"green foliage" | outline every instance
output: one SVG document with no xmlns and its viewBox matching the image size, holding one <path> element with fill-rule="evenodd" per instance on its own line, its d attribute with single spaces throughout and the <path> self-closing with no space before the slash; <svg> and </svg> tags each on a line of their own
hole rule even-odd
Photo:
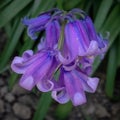
<svg viewBox="0 0 120 120">
<path fill-rule="evenodd" d="M 56 115 L 58 119 L 62 120 L 66 120 L 67 118 L 67 117 L 71 111 L 72 107 L 72 106 L 71 102 L 69 102 L 63 105 L 58 104 L 60 105 L 58 105 L 56 111 L 55 110 L 55 115 Z"/>
<path fill-rule="evenodd" d="M 4 30 L 7 36 L 8 40 L 7 40 L 3 50 L 1 51 L 0 52 L 0 73 L 4 72 L 5 70 L 9 70 L 10 72 L 10 63 L 11 61 L 17 52 L 17 56 L 22 54 L 24 50 L 30 49 L 34 46 L 34 42 L 27 37 L 26 29 L 24 29 L 24 27 L 21 23 L 21 18 L 25 16 L 34 17 L 38 15 L 42 12 L 51 9 L 49 8 L 59 7 L 64 9 L 65 10 L 69 10 L 73 8 L 80 8 L 84 10 L 93 18 L 95 22 L 95 26 L 98 32 L 102 32 L 104 34 L 107 32 L 111 33 L 110 34 L 109 40 L 108 57 L 107 74 L 106 83 L 106 88 L 105 86 L 106 93 L 110 98 L 114 98 L 114 93 L 115 79 L 117 68 L 120 67 L 120 34 L 120 26 L 119 28 L 120 20 L 120 3 L 116 1 L 110 0 L 59 0 L 22 0 L 24 1 L 18 0 L 1 0 L 0 3 L 0 25 Z M 33 120 L 43 120 L 47 112 L 52 100 L 51 101 L 50 93 L 46 93 L 41 95 L 37 110 L 34 116 Z M 70 103 L 69 103 L 65 105 L 58 105 L 58 106 L 55 113 L 59 120 L 60 119 L 65 119 L 69 113 L 71 111 L 72 107 Z M 11 75 L 9 81 L 9 87 L 11 90 L 13 86 L 18 78 L 17 74 L 11 72 Z M 100 65 L 101 61 L 100 57 L 96 57 L 98 58 L 95 60 L 93 73 L 95 72 L 99 65 Z M 90 119 L 89 116 L 88 119 Z"/>
<path fill-rule="evenodd" d="M 97 30 L 99 30 L 102 26 L 103 22 L 104 24 L 105 18 L 106 18 L 111 6 L 112 6 L 113 0 L 102 0 L 101 4 L 100 5 L 98 10 L 96 11 L 98 11 L 95 19 L 95 25 Z"/>
<path fill-rule="evenodd" d="M 40 99 L 38 103 L 38 107 L 36 113 L 34 115 L 33 120 L 43 120 L 47 112 L 52 100 L 51 95 L 50 93 L 43 93 L 40 98 Z"/>
<path fill-rule="evenodd" d="M 2 11 L 0 11 L 0 27 L 1 27 L 3 26 L 7 23 L 13 18 L 24 8 L 33 0 L 25 0 L 21 2 L 21 0 L 14 0 L 12 1 L 11 2 L 11 3 L 5 7 L 4 6 Z"/>
<path fill-rule="evenodd" d="M 117 65 L 117 51 L 116 47 L 117 49 L 116 44 L 113 44 L 109 52 L 108 69 L 107 67 L 107 76 L 106 80 L 107 78 L 106 87 L 106 91 L 107 95 L 111 98 L 113 98 L 114 87 L 115 81 L 114 81 L 116 73 Z"/>
</svg>

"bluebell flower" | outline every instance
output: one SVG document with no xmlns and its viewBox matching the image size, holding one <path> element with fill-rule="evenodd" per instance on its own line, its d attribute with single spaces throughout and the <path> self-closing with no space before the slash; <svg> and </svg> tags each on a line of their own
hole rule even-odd
<svg viewBox="0 0 120 120">
<path fill-rule="evenodd" d="M 80 105 L 86 102 L 85 90 L 87 92 L 94 93 L 97 87 L 99 80 L 98 78 L 93 78 L 89 77 L 82 71 L 78 68 L 74 69 L 70 71 L 66 71 L 66 70 L 62 68 L 60 72 L 61 72 L 60 75 L 58 83 L 57 81 L 52 92 L 52 96 L 54 100 L 55 99 L 58 102 L 62 104 L 68 102 L 70 100 L 71 100 L 74 106 Z"/>
<path fill-rule="evenodd" d="M 53 73 L 56 68 L 57 64 L 57 62 L 55 58 L 55 52 L 50 50 L 43 50 L 39 51 L 35 54 L 34 55 L 32 50 L 28 50 L 23 53 L 22 57 L 15 57 L 11 65 L 12 70 L 19 74 L 23 74 L 20 80 L 20 85 L 24 88 L 28 90 L 30 90 L 36 85 L 39 90 L 43 92 L 45 92 L 51 90 L 53 90 L 52 89 L 54 85 L 52 81 L 51 80 Z"/>
<path fill-rule="evenodd" d="M 45 24 L 49 21 L 51 16 L 48 14 L 44 14 L 42 15 L 41 15 L 36 18 L 28 19 L 26 16 L 23 20 L 22 18 L 22 23 L 27 26 L 28 26 L 27 32 L 29 37 L 34 40 L 38 39 L 37 38 L 37 37 L 36 33 L 41 31 L 45 29 Z"/>
<path fill-rule="evenodd" d="M 23 24 L 27 26 L 28 35 L 31 39 L 35 40 L 38 38 L 37 33 L 44 32 L 40 37 L 40 42 L 38 45 L 38 49 L 34 54 L 32 50 L 28 50 L 23 53 L 22 57 L 16 56 L 13 60 L 11 66 L 12 70 L 17 73 L 22 75 L 20 81 L 20 85 L 27 90 L 31 90 L 35 85 L 40 91 L 45 92 L 51 91 L 53 99 L 62 104 L 63 104 L 71 100 L 74 106 L 83 104 L 87 101 L 85 93 L 86 92 L 94 93 L 98 85 L 99 79 L 95 77 L 91 78 L 90 75 L 92 72 L 93 63 L 97 55 L 104 55 L 107 50 L 108 44 L 106 40 L 101 35 L 97 33 L 95 29 L 92 21 L 90 17 L 83 11 L 78 9 L 74 9 L 68 12 L 69 13 L 56 9 L 52 10 L 41 14 L 35 18 L 29 19 L 25 17 L 22 21 Z M 57 72 L 59 73 L 58 80 L 54 77 Z"/>
<path fill-rule="evenodd" d="M 69 49 L 71 59 L 76 59 L 78 55 L 79 56 L 82 56 L 80 57 L 87 56 L 93 56 L 98 55 L 103 53 L 107 50 L 107 46 L 106 41 L 103 40 L 100 36 L 96 34 L 94 27 L 90 18 L 88 16 L 83 19 L 81 20 L 74 20 L 71 22 L 70 20 L 70 22 L 66 24 L 65 29 L 65 40 L 67 47 L 68 51 Z"/>
</svg>

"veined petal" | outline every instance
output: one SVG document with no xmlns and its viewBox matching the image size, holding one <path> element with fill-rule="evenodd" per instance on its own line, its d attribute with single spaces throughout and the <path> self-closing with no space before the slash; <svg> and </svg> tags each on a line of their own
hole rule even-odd
<svg viewBox="0 0 120 120">
<path fill-rule="evenodd" d="M 54 83 L 51 81 L 47 79 L 41 79 L 43 80 L 39 80 L 38 84 L 37 82 L 37 87 L 39 90 L 43 92 L 47 92 L 52 90 L 54 86 Z"/>
<path fill-rule="evenodd" d="M 52 98 L 58 102 L 62 104 L 64 104 L 68 102 L 69 101 L 69 97 L 64 87 L 62 90 L 54 91 L 52 91 Z"/>
<path fill-rule="evenodd" d="M 19 74 L 21 74 L 25 72 L 26 68 L 27 67 L 22 67 L 22 70 L 21 67 L 22 62 L 23 64 L 24 59 L 21 57 L 15 57 L 12 62 L 11 67 L 13 71 Z"/>
<path fill-rule="evenodd" d="M 37 59 L 29 66 L 24 74 L 21 79 L 21 81 L 25 81 L 29 76 L 32 76 L 34 80 L 34 81 L 36 84 L 41 80 L 47 75 L 48 71 L 50 68 L 52 64 L 52 57 L 49 56 L 49 53 L 45 52 L 43 57 L 39 57 L 39 59 Z"/>
<path fill-rule="evenodd" d="M 28 36 L 33 40 L 35 40 L 39 37 L 36 35 L 36 32 L 40 32 L 39 33 L 46 28 L 44 28 L 44 26 L 39 25 L 41 26 L 37 25 L 29 25 L 27 31 Z"/>
<path fill-rule="evenodd" d="M 72 61 L 69 57 L 68 59 L 61 54 L 61 52 L 58 52 L 57 57 L 59 61 L 65 65 L 66 65 L 72 62 Z"/>
<path fill-rule="evenodd" d="M 80 62 L 81 66 L 81 70 L 85 72 L 83 73 L 87 73 L 85 74 L 90 75 L 92 72 L 92 65 L 94 61 L 95 57 L 96 56 L 89 56 L 81 58 Z"/>
<path fill-rule="evenodd" d="M 98 53 L 99 48 L 98 43 L 94 40 L 92 40 L 89 45 L 88 49 L 87 49 L 85 54 L 84 55 L 88 56 L 97 55 Z"/>
<path fill-rule="evenodd" d="M 14 72 L 21 74 L 25 73 L 26 71 L 31 65 L 33 63 L 38 59 L 41 59 L 39 58 L 43 57 L 43 59 L 45 58 L 43 56 L 45 55 L 41 52 L 42 53 L 38 53 L 32 56 L 33 52 L 32 54 L 32 51 L 28 50 L 24 52 L 22 56 L 23 57 L 15 57 L 13 61 L 12 62 L 11 67 Z"/>
<path fill-rule="evenodd" d="M 86 30 L 82 21 L 83 20 L 76 20 L 75 22 L 75 26 L 76 26 L 75 28 L 76 30 L 77 35 L 78 33 L 79 39 L 80 44 L 84 50 L 85 51 L 88 47 L 90 43 L 90 39 L 89 38 Z"/>
<path fill-rule="evenodd" d="M 89 76 L 87 83 L 92 89 L 92 91 L 90 92 L 94 93 L 95 92 L 99 82 L 99 79 L 97 78 L 90 78 Z"/>
<path fill-rule="evenodd" d="M 76 69 L 78 70 L 74 70 L 74 73 L 81 82 L 82 85 L 84 90 L 91 93 L 94 93 L 98 85 L 99 79 L 95 77 L 96 78 L 91 78 L 86 75 L 86 74 L 81 71 L 79 70 L 81 69 Z"/>
<path fill-rule="evenodd" d="M 23 53 L 22 57 L 24 60 L 28 60 L 32 55 L 33 57 L 33 51 L 32 50 L 28 50 Z"/>
<path fill-rule="evenodd" d="M 97 34 L 94 27 L 93 23 L 90 17 L 89 16 L 85 16 L 87 17 L 82 21 L 86 29 L 88 35 L 91 41 L 92 40 L 96 40 L 97 42 Z"/>
<path fill-rule="evenodd" d="M 45 41 L 43 37 L 42 37 L 37 47 L 38 48 L 38 52 L 39 51 L 45 48 Z"/>
<path fill-rule="evenodd" d="M 108 41 L 102 38 L 102 35 L 98 34 L 97 37 L 98 42 L 99 40 L 99 46 L 101 53 L 105 53 L 107 51 L 108 47 Z"/>
<path fill-rule="evenodd" d="M 45 39 L 46 43 L 46 47 L 50 48 L 54 48 L 54 47 L 58 42 L 58 40 L 60 36 L 60 26 L 58 21 L 56 20 L 49 22 L 46 26 L 46 41 Z"/>
<path fill-rule="evenodd" d="M 83 21 L 83 23 L 86 29 L 88 35 L 90 39 L 91 42 L 93 40 L 97 42 L 98 46 L 99 51 L 98 49 L 97 51 L 98 53 L 96 54 L 102 54 L 100 53 L 106 52 L 108 44 L 107 44 L 106 40 L 104 40 L 100 34 L 97 34 L 92 21 L 90 17 L 88 15 Z"/>
<path fill-rule="evenodd" d="M 51 91 L 55 85 L 54 86 L 55 82 L 51 79 L 53 78 L 53 74 L 58 64 L 57 63 L 55 59 L 54 58 L 50 60 L 49 63 L 49 64 L 44 65 L 45 71 L 43 68 L 42 71 L 41 70 L 39 74 L 38 72 L 38 77 L 39 75 L 44 76 L 43 78 L 39 77 L 35 79 L 37 80 L 37 87 L 40 91 L 45 92 Z M 36 77 L 36 73 L 35 76 Z"/>
<path fill-rule="evenodd" d="M 41 32 L 41 29 L 42 31 L 45 27 L 45 24 L 50 20 L 51 16 L 48 14 L 43 14 L 41 15 L 36 18 L 28 19 L 29 18 L 24 18 L 22 21 L 22 23 L 28 26 L 28 28 L 27 33 L 28 31 L 28 36 L 32 38 L 31 39 L 35 40 L 36 38 L 37 40 L 37 37 L 35 33 L 37 32 Z"/>
<path fill-rule="evenodd" d="M 30 90 L 33 90 L 31 89 L 35 86 L 35 82 L 33 77 L 32 76 L 28 76 L 25 80 L 20 80 L 19 84 L 21 84 L 19 85 L 25 89 Z"/>
<path fill-rule="evenodd" d="M 71 99 L 74 106 L 80 105 L 85 103 L 86 101 L 85 93 L 84 92 L 81 82 L 75 74 L 71 71 L 72 72 L 64 72 L 64 79 L 66 90 L 70 98 Z"/>
<path fill-rule="evenodd" d="M 49 20 L 51 16 L 48 14 L 43 14 L 39 16 L 38 17 L 29 19 L 26 17 L 22 19 L 22 22 L 23 24 L 28 26 L 29 25 L 33 24 L 37 25 L 41 24 L 42 25 L 46 23 L 46 21 L 48 21 Z"/>
<path fill-rule="evenodd" d="M 65 43 L 69 52 L 70 52 L 70 59 L 72 59 L 72 60 L 76 58 L 78 54 L 79 48 L 80 47 L 81 47 L 79 44 L 78 38 L 78 34 L 77 36 L 74 26 L 75 27 L 74 23 L 72 22 L 68 23 L 67 23 L 65 27 L 65 42 L 67 43 Z"/>
</svg>

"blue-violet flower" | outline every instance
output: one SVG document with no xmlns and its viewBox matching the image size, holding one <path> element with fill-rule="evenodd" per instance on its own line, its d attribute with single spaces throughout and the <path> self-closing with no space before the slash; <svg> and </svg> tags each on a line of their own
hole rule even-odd
<svg viewBox="0 0 120 120">
<path fill-rule="evenodd" d="M 11 66 L 12 70 L 17 73 L 22 75 L 19 85 L 28 90 L 32 90 L 32 88 L 36 86 L 39 91 L 45 92 L 52 91 L 52 98 L 58 102 L 63 104 L 71 100 L 74 106 L 80 105 L 86 102 L 85 92 L 95 93 L 99 80 L 100 79 L 95 77 L 91 78 L 90 75 L 92 72 L 92 68 L 94 60 L 97 55 L 104 55 L 107 50 L 108 44 L 106 40 L 100 34 L 96 33 L 93 23 L 90 17 L 83 11 L 79 9 L 74 9 L 68 12 L 65 12 L 58 9 L 53 9 L 41 14 L 35 18 L 29 19 L 26 17 L 22 19 L 22 23 L 28 27 L 27 30 L 28 36 L 32 39 L 37 41 L 40 37 L 40 42 L 37 47 L 38 49 L 34 54 L 32 50 L 26 50 L 22 55 L 22 57 L 16 56 L 13 60 Z M 58 75 L 57 79 L 55 76 L 56 72 Z M 39 34 L 42 32 L 44 34 Z"/>
</svg>

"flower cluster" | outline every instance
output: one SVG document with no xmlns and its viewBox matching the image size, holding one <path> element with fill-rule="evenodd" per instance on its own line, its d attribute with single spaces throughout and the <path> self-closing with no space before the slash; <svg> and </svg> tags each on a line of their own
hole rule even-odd
<svg viewBox="0 0 120 120">
<path fill-rule="evenodd" d="M 86 98 L 85 93 L 86 92 L 94 93 L 98 85 L 99 79 L 95 77 L 91 79 L 90 75 L 92 71 L 92 65 L 96 56 L 98 55 L 102 55 L 106 52 L 107 48 L 107 43 L 105 39 L 103 39 L 101 35 L 96 33 L 94 26 L 90 17 L 86 13 L 79 9 L 74 9 L 68 12 L 62 11 L 58 9 L 53 9 L 43 13 L 38 16 L 38 17 L 30 19 L 26 17 L 22 19 L 22 23 L 27 26 L 27 32 L 29 37 L 34 40 L 39 40 L 38 34 L 42 32 L 44 33 L 41 38 L 38 47 L 36 54 L 31 50 L 25 51 L 21 57 L 16 56 L 12 62 L 11 66 L 12 70 L 19 74 L 23 74 L 20 80 L 20 85 L 24 88 L 28 90 L 32 90 L 35 85 L 40 91 L 45 92 L 52 91 L 52 98 L 58 102 L 63 104 L 71 100 L 74 106 L 80 105 L 86 102 Z"/>
</svg>

